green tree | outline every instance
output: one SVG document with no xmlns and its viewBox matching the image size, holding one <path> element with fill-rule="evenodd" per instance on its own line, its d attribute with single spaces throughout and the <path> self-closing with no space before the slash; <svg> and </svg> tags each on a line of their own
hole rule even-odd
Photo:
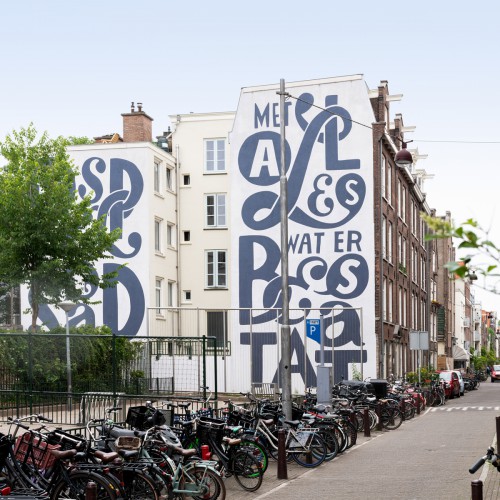
<svg viewBox="0 0 500 500">
<path fill-rule="evenodd" d="M 476 280 L 478 275 L 488 278 L 488 284 L 479 286 L 500 295 L 500 275 L 498 271 L 500 264 L 500 248 L 490 239 L 488 230 L 483 227 L 474 219 L 469 219 L 458 226 L 440 218 L 421 214 L 433 233 L 427 235 L 426 240 L 452 237 L 458 243 L 457 250 L 466 252 L 464 256 L 459 256 L 459 260 L 448 262 L 445 266 L 452 274 L 462 279 Z"/>
<path fill-rule="evenodd" d="M 28 128 L 13 132 L 0 143 L 0 152 L 7 162 L 0 170 L 0 282 L 10 286 L 26 284 L 30 289 L 32 322 L 31 327 L 35 331 L 40 304 L 55 304 L 65 299 L 85 302 L 82 293 L 86 283 L 103 288 L 115 285 L 116 272 L 99 276 L 94 267 L 96 260 L 111 257 L 110 250 L 120 235 L 119 230 L 108 232 L 103 218 L 97 220 L 93 218 L 90 196 L 78 201 L 74 188 L 77 171 L 67 152 L 67 146 L 73 143 L 85 143 L 83 138 L 66 139 L 61 137 L 51 140 L 45 132 L 39 138 L 35 129 L 31 123 Z"/>
</svg>

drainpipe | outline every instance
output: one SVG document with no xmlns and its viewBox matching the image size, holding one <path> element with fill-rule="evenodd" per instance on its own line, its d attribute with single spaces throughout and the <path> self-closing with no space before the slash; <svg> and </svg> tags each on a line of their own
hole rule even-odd
<svg viewBox="0 0 500 500">
<path fill-rule="evenodd" d="M 176 207 L 176 227 L 177 247 L 176 262 L 177 270 L 176 268 L 177 286 L 177 307 L 179 310 L 181 303 L 182 290 L 181 283 L 181 247 L 180 243 L 181 241 L 180 218 L 180 177 L 179 172 L 181 164 L 179 158 L 179 145 L 176 145 L 175 166 Z M 182 323 L 179 312 L 178 323 L 178 336 L 182 336 Z"/>
<path fill-rule="evenodd" d="M 380 245 L 379 250 L 380 257 L 379 280 L 379 292 L 380 296 L 379 301 L 380 306 L 379 309 L 380 335 L 379 358 L 379 378 L 383 378 L 384 372 L 385 350 L 384 338 L 383 307 L 383 256 L 382 251 L 383 245 L 381 229 L 379 232 Z M 379 224 L 382 225 L 383 215 L 383 207 L 382 178 L 379 174 L 379 187 L 380 205 Z M 383 157 L 382 146 L 382 137 L 378 140 L 379 146 L 379 162 L 378 166 L 380 174 Z"/>
</svg>

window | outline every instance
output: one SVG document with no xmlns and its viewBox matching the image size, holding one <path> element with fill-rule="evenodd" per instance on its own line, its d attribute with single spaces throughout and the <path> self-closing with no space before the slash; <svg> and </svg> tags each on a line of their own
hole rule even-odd
<svg viewBox="0 0 500 500">
<path fill-rule="evenodd" d="M 183 241 L 185 242 L 189 242 L 191 241 L 190 232 L 191 231 L 183 231 Z"/>
<path fill-rule="evenodd" d="M 381 164 L 381 192 L 383 197 L 387 198 L 386 193 L 386 160 L 384 155 L 382 155 Z"/>
<path fill-rule="evenodd" d="M 173 191 L 173 169 L 172 169 L 168 167 L 166 169 L 166 186 L 167 190 L 172 191 Z"/>
<path fill-rule="evenodd" d="M 391 164 L 387 164 L 387 173 L 386 194 L 386 198 L 389 204 L 391 204 L 392 200 L 392 169 L 390 165 Z"/>
<path fill-rule="evenodd" d="M 160 253 L 162 252 L 162 220 L 157 218 L 156 218 L 154 222 L 154 234 L 155 248 L 155 252 Z"/>
<path fill-rule="evenodd" d="M 170 247 L 175 247 L 175 228 L 174 224 L 168 223 L 167 226 L 167 245 Z"/>
<path fill-rule="evenodd" d="M 402 195 L 401 204 L 401 217 L 403 221 L 406 221 L 406 188 L 403 186 L 401 190 Z"/>
<path fill-rule="evenodd" d="M 174 305 L 174 283 L 175 282 L 169 281 L 167 285 L 167 306 L 169 307 L 173 307 Z"/>
<path fill-rule="evenodd" d="M 227 311 L 207 311 L 207 336 L 215 337 L 216 341 L 216 347 L 224 347 L 227 341 Z M 207 344 L 208 348 L 212 347 L 210 340 Z"/>
<path fill-rule="evenodd" d="M 388 242 L 387 243 L 387 260 L 392 263 L 392 255 L 393 235 L 393 226 L 391 222 L 388 222 L 387 233 Z"/>
<path fill-rule="evenodd" d="M 156 314 L 158 315 L 162 315 L 161 306 L 162 308 L 162 287 L 163 279 L 161 278 L 156 278 L 155 283 L 155 300 Z"/>
<path fill-rule="evenodd" d="M 225 172 L 225 139 L 206 139 L 205 142 L 205 172 Z"/>
<path fill-rule="evenodd" d="M 160 193 L 161 187 L 161 175 L 160 164 L 157 160 L 154 163 L 154 189 L 155 193 Z"/>
<path fill-rule="evenodd" d="M 391 322 L 393 321 L 393 281 L 389 279 L 388 283 L 388 287 L 387 318 L 390 323 Z"/>
<path fill-rule="evenodd" d="M 382 223 L 382 256 L 385 260 L 387 257 L 387 220 L 385 216 L 383 216 Z"/>
<path fill-rule="evenodd" d="M 184 301 L 189 302 L 191 301 L 191 291 L 189 290 L 184 290 L 183 295 L 184 293 Z"/>
<path fill-rule="evenodd" d="M 206 210 L 206 227 L 226 227 L 226 194 L 210 194 L 206 196 L 206 204 L 205 202 Z"/>
<path fill-rule="evenodd" d="M 208 288 L 225 288 L 227 287 L 226 251 L 220 250 L 211 250 L 206 252 L 206 283 Z"/>
<path fill-rule="evenodd" d="M 190 185 L 190 176 L 189 174 L 185 174 L 184 176 L 183 174 L 183 185 L 186 186 Z"/>
<path fill-rule="evenodd" d="M 382 297 L 382 316 L 384 321 L 388 320 L 387 319 L 387 278 L 385 277 L 383 278 Z"/>
<path fill-rule="evenodd" d="M 404 325 L 403 318 L 403 288 L 401 287 L 399 287 L 399 296 L 398 305 L 399 323 L 402 325 Z"/>
</svg>

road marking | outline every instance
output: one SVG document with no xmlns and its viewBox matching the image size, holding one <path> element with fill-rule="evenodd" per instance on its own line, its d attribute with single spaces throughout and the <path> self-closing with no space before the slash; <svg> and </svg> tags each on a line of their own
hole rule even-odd
<svg viewBox="0 0 500 500">
<path fill-rule="evenodd" d="M 456 410 L 457 411 L 465 411 L 469 410 L 486 411 L 500 411 L 500 407 L 498 406 L 493 407 L 489 406 L 486 407 L 482 406 L 476 407 L 478 406 L 465 406 L 463 407 L 440 407 L 432 408 L 428 411 L 434 412 L 441 411 L 451 412 Z"/>
</svg>

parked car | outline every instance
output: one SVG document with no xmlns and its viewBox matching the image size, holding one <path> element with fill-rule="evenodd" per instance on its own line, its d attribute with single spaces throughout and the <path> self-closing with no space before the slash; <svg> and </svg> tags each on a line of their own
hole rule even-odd
<svg viewBox="0 0 500 500">
<path fill-rule="evenodd" d="M 460 396 L 464 396 L 465 392 L 465 385 L 461 370 L 453 370 L 457 375 L 459 380 L 460 388 Z"/>
<path fill-rule="evenodd" d="M 495 382 L 496 380 L 500 380 L 500 365 L 493 365 L 491 368 L 490 377 L 491 375 L 491 382 Z"/>
<path fill-rule="evenodd" d="M 445 393 L 446 397 L 451 399 L 455 397 L 455 396 L 460 397 L 460 384 L 458 376 L 456 372 L 451 370 L 444 370 L 439 372 L 439 378 L 444 381 L 445 389 Z M 500 375 L 500 369 L 499 372 Z"/>
</svg>

